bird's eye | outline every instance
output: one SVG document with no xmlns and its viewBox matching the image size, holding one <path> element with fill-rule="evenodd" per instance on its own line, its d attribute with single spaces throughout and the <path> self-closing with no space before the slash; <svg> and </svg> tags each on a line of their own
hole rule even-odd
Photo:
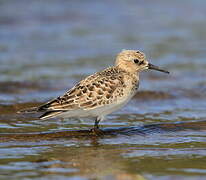
<svg viewBox="0 0 206 180">
<path fill-rule="evenodd" d="M 139 60 L 138 59 L 134 59 L 134 62 L 138 64 L 139 62 Z"/>
</svg>

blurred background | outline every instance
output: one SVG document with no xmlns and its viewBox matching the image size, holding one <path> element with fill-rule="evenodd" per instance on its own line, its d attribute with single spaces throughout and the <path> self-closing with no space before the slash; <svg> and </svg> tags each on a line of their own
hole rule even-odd
<svg viewBox="0 0 206 180">
<path fill-rule="evenodd" d="M 144 72 L 141 76 L 140 90 L 129 105 L 122 110 L 111 115 L 102 123 L 103 127 L 135 126 L 159 122 L 163 123 L 184 121 L 188 122 L 193 121 L 197 122 L 205 120 L 206 114 L 205 110 L 206 104 L 206 20 L 206 1 L 200 0 L 146 0 L 107 0 L 103 1 L 93 0 L 0 0 L 0 129 L 0 133 L 27 132 L 43 132 L 68 129 L 91 128 L 93 120 L 57 120 L 39 121 L 35 115 L 22 115 L 16 114 L 17 110 L 31 106 L 38 105 L 63 93 L 77 82 L 90 74 L 113 65 L 116 54 L 123 49 L 135 49 L 143 51 L 152 63 L 170 71 L 170 76 L 157 72 Z M 64 140 L 48 142 L 8 142 L 0 144 L 0 163 L 1 173 L 0 177 L 20 179 L 26 178 L 83 179 L 97 178 L 102 179 L 117 179 L 122 177 L 136 179 L 205 179 L 206 175 L 205 163 L 206 151 L 205 140 L 206 132 L 184 131 L 180 133 L 142 137 L 126 137 L 104 138 L 94 144 L 87 140 Z M 66 158 L 61 158 L 62 153 Z"/>
</svg>

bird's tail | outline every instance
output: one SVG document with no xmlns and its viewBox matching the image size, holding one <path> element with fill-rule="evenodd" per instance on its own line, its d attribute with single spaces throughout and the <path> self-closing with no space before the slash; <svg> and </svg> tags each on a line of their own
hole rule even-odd
<svg viewBox="0 0 206 180">
<path fill-rule="evenodd" d="M 42 106 L 39 107 L 34 107 L 26 109 L 21 110 L 16 113 L 22 113 L 26 114 L 29 113 L 44 112 L 44 114 L 43 114 L 38 118 L 42 119 L 46 119 L 50 118 L 55 117 L 65 111 L 59 110 L 54 111 L 56 110 L 52 111 L 53 110 L 48 111 L 44 111 L 46 110 L 42 109 Z"/>
<path fill-rule="evenodd" d="M 24 109 L 17 112 L 18 113 L 34 113 L 39 111 L 39 108 L 37 107 L 31 107 L 33 108 Z"/>
</svg>

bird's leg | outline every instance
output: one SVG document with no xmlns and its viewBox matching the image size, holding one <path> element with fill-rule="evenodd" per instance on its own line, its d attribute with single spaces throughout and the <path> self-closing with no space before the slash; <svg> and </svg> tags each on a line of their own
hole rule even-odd
<svg viewBox="0 0 206 180">
<path fill-rule="evenodd" d="M 98 116 L 95 120 L 94 127 L 94 129 L 99 129 L 99 123 L 101 119 L 98 118 Z"/>
<path fill-rule="evenodd" d="M 99 129 L 99 122 L 104 119 L 104 116 L 99 116 L 95 119 L 94 128 L 95 129 Z"/>
<path fill-rule="evenodd" d="M 96 135 L 103 135 L 103 131 L 99 129 L 99 122 L 104 118 L 102 117 L 97 117 L 95 120 L 94 126 L 91 131 Z"/>
</svg>

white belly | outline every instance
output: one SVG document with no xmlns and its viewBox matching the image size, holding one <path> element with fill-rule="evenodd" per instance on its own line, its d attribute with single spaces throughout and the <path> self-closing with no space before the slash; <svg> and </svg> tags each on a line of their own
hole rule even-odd
<svg viewBox="0 0 206 180">
<path fill-rule="evenodd" d="M 129 95 L 125 96 L 124 96 L 116 101 L 117 102 L 111 103 L 113 104 L 104 105 L 100 107 L 95 108 L 87 110 L 81 109 L 68 111 L 57 116 L 66 118 L 75 117 L 92 117 L 105 116 L 112 113 L 112 112 L 116 111 L 121 108 L 128 103 L 131 98 L 133 97 L 136 92 L 134 92 Z"/>
</svg>

